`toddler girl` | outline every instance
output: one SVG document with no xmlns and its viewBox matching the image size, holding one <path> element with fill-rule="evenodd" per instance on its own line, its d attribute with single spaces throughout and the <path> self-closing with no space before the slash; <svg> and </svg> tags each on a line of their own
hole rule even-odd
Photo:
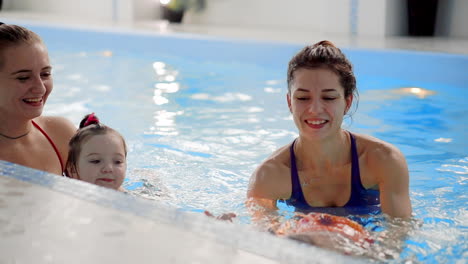
<svg viewBox="0 0 468 264">
<path fill-rule="evenodd" d="M 69 153 L 66 165 L 66 172 L 69 177 L 113 189 L 123 191 L 121 187 L 125 177 L 127 164 L 126 163 L 127 150 L 125 141 L 121 134 L 115 130 L 99 122 L 99 119 L 93 114 L 86 115 L 80 123 L 79 129 L 69 142 Z"/>
</svg>

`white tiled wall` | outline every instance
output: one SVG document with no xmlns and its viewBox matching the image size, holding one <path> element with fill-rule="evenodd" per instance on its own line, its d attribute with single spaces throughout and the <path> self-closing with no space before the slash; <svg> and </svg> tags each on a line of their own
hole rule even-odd
<svg viewBox="0 0 468 264">
<path fill-rule="evenodd" d="M 35 12 L 70 18 L 71 19 L 85 19 L 93 21 L 99 21 L 125 23 L 131 23 L 136 20 L 150 20 L 159 18 L 159 2 L 155 0 L 3 0 L 3 9 L 13 11 Z"/>
<path fill-rule="evenodd" d="M 437 15 L 438 17 L 438 23 L 436 27 L 436 35 L 445 36 L 455 37 L 460 38 L 468 38 L 468 0 L 439 0 L 439 7 Z"/>
<path fill-rule="evenodd" d="M 202 12 L 190 12 L 185 21 L 187 23 L 238 26 L 286 27 L 293 28 L 309 29 L 315 32 L 338 33 L 375 36 L 396 35 L 405 35 L 406 24 L 402 23 L 406 17 L 406 0 L 254 0 L 207 0 L 206 9 Z"/>
<path fill-rule="evenodd" d="M 407 12 L 406 8 L 407 0 L 205 0 L 205 9 L 198 11 L 192 8 L 187 11 L 183 23 L 217 26 L 250 27 L 273 29 L 277 28 L 324 33 L 354 34 L 360 36 L 382 36 L 407 35 Z M 83 18 L 98 21 L 129 23 L 139 20 L 159 20 L 159 0 L 3 0 L 3 10 L 31 11 L 57 15 L 73 18 Z M 436 30 L 436 35 L 454 37 L 468 37 L 468 0 L 439 0 L 439 6 Z"/>
</svg>

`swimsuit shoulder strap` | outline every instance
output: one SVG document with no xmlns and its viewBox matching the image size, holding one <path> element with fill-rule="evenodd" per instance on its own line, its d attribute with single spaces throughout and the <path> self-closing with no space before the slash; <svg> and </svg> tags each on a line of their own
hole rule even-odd
<svg viewBox="0 0 468 264">
<path fill-rule="evenodd" d="M 360 173 L 359 162 L 359 157 L 357 149 L 356 139 L 354 135 L 349 132 L 351 141 L 352 170 L 351 179 L 351 196 L 348 202 L 345 206 L 371 206 L 380 204 L 380 191 L 371 189 L 366 189 L 362 184 Z"/>
<path fill-rule="evenodd" d="M 296 140 L 294 140 L 290 147 L 291 178 L 292 188 L 291 196 L 289 200 L 290 200 L 294 203 L 306 203 L 300 183 L 298 172 L 297 168 L 295 155 L 294 151 L 294 147 Z"/>
<path fill-rule="evenodd" d="M 355 136 L 351 133 L 349 131 L 351 144 L 351 149 L 352 169 L 351 176 L 352 186 L 355 187 L 363 188 L 361 181 L 360 172 L 359 161 L 359 157 L 357 149 Z"/>
<path fill-rule="evenodd" d="M 353 205 L 360 204 L 361 202 L 361 191 L 365 189 L 362 185 L 360 176 L 359 159 L 358 153 L 357 149 L 355 136 L 351 133 L 349 132 L 351 144 L 351 159 L 352 163 L 351 174 L 351 191 L 350 198 L 345 206 L 348 205 Z"/>
<path fill-rule="evenodd" d="M 58 150 L 56 146 L 52 140 L 48 135 L 37 123 L 32 120 L 31 120 L 33 125 L 43 134 L 50 143 L 55 151 L 58 158 L 61 166 L 62 172 L 64 171 L 64 166 L 62 158 L 59 151 Z"/>
</svg>

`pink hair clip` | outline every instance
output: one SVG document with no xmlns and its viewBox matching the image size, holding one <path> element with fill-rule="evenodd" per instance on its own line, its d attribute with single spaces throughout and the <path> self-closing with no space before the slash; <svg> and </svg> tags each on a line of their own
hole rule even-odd
<svg viewBox="0 0 468 264">
<path fill-rule="evenodd" d="M 96 117 L 94 113 L 91 113 L 87 118 L 83 126 L 84 127 L 85 127 L 92 124 L 97 124 L 99 123 L 99 119 Z"/>
</svg>

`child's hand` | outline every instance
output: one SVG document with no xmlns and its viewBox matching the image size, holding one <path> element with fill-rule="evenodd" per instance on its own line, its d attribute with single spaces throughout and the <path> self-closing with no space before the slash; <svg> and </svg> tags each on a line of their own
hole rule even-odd
<svg viewBox="0 0 468 264">
<path fill-rule="evenodd" d="M 236 214 L 232 213 L 225 213 L 221 215 L 216 217 L 211 213 L 210 212 L 205 210 L 204 213 L 206 215 L 210 217 L 213 217 L 219 220 L 226 220 L 232 222 L 232 219 L 236 217 Z"/>
</svg>

